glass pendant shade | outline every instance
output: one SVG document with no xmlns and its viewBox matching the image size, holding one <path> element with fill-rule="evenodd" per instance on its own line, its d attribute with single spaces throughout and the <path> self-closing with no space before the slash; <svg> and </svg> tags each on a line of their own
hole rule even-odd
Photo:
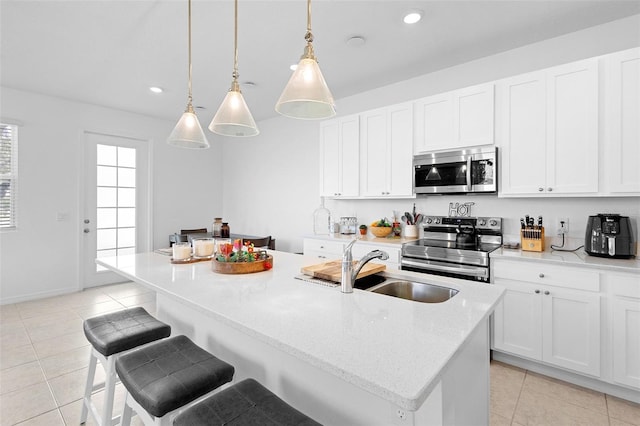
<svg viewBox="0 0 640 426">
<path fill-rule="evenodd" d="M 209 148 L 209 144 L 200 125 L 199 121 L 190 104 L 182 115 L 169 137 L 167 141 L 168 144 L 178 147 L 196 149 L 200 149 Z"/>
<path fill-rule="evenodd" d="M 331 93 L 325 81 L 315 57 L 310 58 L 303 56 L 276 104 L 276 111 L 281 114 L 292 118 L 305 119 L 321 119 L 331 117 L 335 115 L 335 104 Z"/>
<path fill-rule="evenodd" d="M 234 81 L 231 88 L 227 93 L 223 101 L 208 127 L 210 131 L 223 136 L 246 137 L 258 135 L 259 131 L 236 81 Z"/>
</svg>

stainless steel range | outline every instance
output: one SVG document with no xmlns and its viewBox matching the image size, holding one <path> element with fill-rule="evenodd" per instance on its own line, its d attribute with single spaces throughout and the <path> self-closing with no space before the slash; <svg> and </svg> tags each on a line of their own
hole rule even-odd
<svg viewBox="0 0 640 426">
<path fill-rule="evenodd" d="M 489 269 L 489 254 L 501 246 L 502 242 L 502 218 L 494 217 L 453 217 L 427 216 L 423 222 L 424 238 L 419 240 L 403 244 L 401 255 L 401 269 L 454 277 L 483 282 L 489 282 L 490 278 Z"/>
</svg>

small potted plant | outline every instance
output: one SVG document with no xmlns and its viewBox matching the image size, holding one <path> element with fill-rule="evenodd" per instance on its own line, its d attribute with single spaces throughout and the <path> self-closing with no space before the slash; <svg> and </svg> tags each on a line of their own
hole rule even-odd
<svg viewBox="0 0 640 426">
<path fill-rule="evenodd" d="M 363 236 L 365 236 L 367 233 L 367 225 L 363 224 L 362 223 L 359 227 L 360 234 Z"/>
</svg>

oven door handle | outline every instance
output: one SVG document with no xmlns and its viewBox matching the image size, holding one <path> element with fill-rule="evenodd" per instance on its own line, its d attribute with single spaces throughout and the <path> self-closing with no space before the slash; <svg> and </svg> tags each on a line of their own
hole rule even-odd
<svg viewBox="0 0 640 426">
<path fill-rule="evenodd" d="M 464 265 L 449 266 L 444 264 L 427 261 L 414 261 L 402 258 L 401 265 L 403 265 L 425 269 L 426 272 L 429 269 L 438 271 L 483 278 L 488 278 L 488 268 L 471 267 Z"/>
</svg>

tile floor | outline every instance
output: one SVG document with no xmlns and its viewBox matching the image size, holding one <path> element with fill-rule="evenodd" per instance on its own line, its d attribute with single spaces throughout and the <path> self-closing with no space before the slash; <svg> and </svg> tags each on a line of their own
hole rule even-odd
<svg viewBox="0 0 640 426">
<path fill-rule="evenodd" d="M 0 426 L 18 425 L 78 425 L 89 356 L 89 346 L 82 332 L 82 321 L 91 316 L 134 306 L 143 306 L 151 313 L 155 313 L 155 294 L 132 282 L 91 289 L 77 293 L 0 307 Z M 572 385 L 501 363 L 493 362 L 491 366 L 491 425 L 579 425 L 612 426 L 640 425 L 640 405 Z M 118 384 L 115 407 L 121 407 L 123 396 L 122 386 Z M 132 424 L 139 425 L 139 420 L 135 416 Z M 96 400 L 99 406 L 101 398 L 98 393 Z"/>
</svg>

